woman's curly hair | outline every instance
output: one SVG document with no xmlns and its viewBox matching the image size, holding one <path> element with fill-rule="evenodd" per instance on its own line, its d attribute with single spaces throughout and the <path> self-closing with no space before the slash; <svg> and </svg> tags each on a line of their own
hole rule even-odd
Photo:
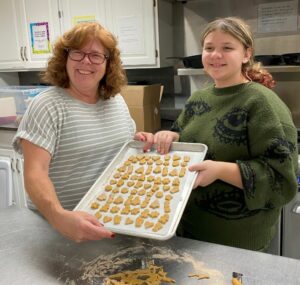
<svg viewBox="0 0 300 285">
<path fill-rule="evenodd" d="M 272 76 L 267 70 L 263 68 L 261 62 L 255 62 L 254 57 L 254 43 L 253 36 L 251 32 L 250 28 L 242 19 L 235 17 L 228 17 L 226 18 L 221 18 L 209 23 L 203 32 L 201 38 L 201 42 L 202 46 L 207 35 L 213 31 L 218 30 L 229 34 L 240 41 L 243 45 L 245 49 L 250 48 L 252 51 L 251 56 L 248 62 L 242 65 L 242 72 L 245 77 L 246 78 L 252 81 L 257 82 L 271 89 L 275 86 L 275 81 Z"/>
<path fill-rule="evenodd" d="M 93 22 L 87 22 L 85 23 L 80 23 L 76 25 L 71 29 L 63 34 L 56 42 L 53 49 L 53 56 L 49 59 L 46 71 L 41 74 L 41 79 L 46 83 L 64 88 L 68 88 L 70 85 L 70 81 L 66 69 L 66 65 L 68 57 L 68 49 L 79 49 L 81 48 L 90 41 L 97 40 L 102 44 L 107 51 L 108 59 L 107 58 L 106 72 L 105 76 L 101 79 L 99 86 L 99 94 L 102 98 L 107 99 L 119 93 L 122 87 L 127 84 L 126 74 L 122 66 L 120 55 L 120 52 L 117 46 L 117 41 L 114 35 L 104 28 L 99 23 Z"/>
</svg>

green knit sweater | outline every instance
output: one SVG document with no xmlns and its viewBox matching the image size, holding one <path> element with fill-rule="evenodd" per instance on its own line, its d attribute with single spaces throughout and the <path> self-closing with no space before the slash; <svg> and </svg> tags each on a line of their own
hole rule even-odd
<svg viewBox="0 0 300 285">
<path fill-rule="evenodd" d="M 282 207 L 294 197 L 297 189 L 297 133 L 288 108 L 274 92 L 260 84 L 252 82 L 224 88 L 216 88 L 212 86 L 194 93 L 187 102 L 184 109 L 173 126 L 172 130 L 180 133 L 180 141 L 186 142 L 205 143 L 208 147 L 208 152 L 206 158 L 218 161 L 236 162 L 240 169 L 243 185 L 243 190 L 219 180 L 206 187 L 197 187 L 192 193 L 178 229 L 178 234 L 185 237 L 249 249 L 256 250 L 263 250 L 267 248 L 275 232 L 278 220 Z"/>
</svg>

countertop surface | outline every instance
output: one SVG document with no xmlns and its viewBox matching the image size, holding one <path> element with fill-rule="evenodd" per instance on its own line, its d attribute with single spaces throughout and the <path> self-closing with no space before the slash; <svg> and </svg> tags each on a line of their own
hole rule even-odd
<svg viewBox="0 0 300 285">
<path fill-rule="evenodd" d="M 103 277 L 122 271 L 143 268 L 148 261 L 153 261 L 167 272 L 169 277 L 175 279 L 177 284 L 181 285 L 206 284 L 216 285 L 221 284 L 231 284 L 231 277 L 233 271 L 243 273 L 243 285 L 275 285 L 273 284 L 284 285 L 300 284 L 300 261 L 292 259 L 219 245 L 175 237 L 166 241 L 158 241 L 118 235 L 113 239 L 77 244 L 62 237 L 37 213 L 27 209 L 9 208 L 0 211 L 0 264 L 1 284 L 103 284 Z M 188 274 L 208 273 L 211 279 L 198 280 L 188 277 Z"/>
</svg>

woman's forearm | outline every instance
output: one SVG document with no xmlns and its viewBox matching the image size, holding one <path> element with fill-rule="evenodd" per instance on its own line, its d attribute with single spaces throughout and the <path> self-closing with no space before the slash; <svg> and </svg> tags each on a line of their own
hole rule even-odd
<svg viewBox="0 0 300 285">
<path fill-rule="evenodd" d="M 30 198 L 33 203 L 45 218 L 54 226 L 56 221 L 56 214 L 64 210 L 63 209 L 59 201 L 57 196 L 53 185 L 50 179 L 47 174 L 40 170 L 30 169 L 30 171 L 26 171 L 26 166 L 25 168 L 24 177 L 26 190 Z"/>
</svg>

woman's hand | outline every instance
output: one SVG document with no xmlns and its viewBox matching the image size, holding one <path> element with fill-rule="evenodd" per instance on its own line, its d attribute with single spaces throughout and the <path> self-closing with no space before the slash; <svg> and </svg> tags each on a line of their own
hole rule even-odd
<svg viewBox="0 0 300 285">
<path fill-rule="evenodd" d="M 161 154 L 165 154 L 169 152 L 172 142 L 180 140 L 179 139 L 179 134 L 175 132 L 169 131 L 158 131 L 154 136 L 154 143 L 157 144 L 157 151 Z"/>
<path fill-rule="evenodd" d="M 134 137 L 134 139 L 140 141 L 144 142 L 144 144 L 143 151 L 146 152 L 151 149 L 152 146 L 154 142 L 154 135 L 152 133 L 146 132 L 137 132 Z"/>
<path fill-rule="evenodd" d="M 102 224 L 94 216 L 87 213 L 86 212 L 62 210 L 60 213 L 56 213 L 52 221 L 49 221 L 55 229 L 67 238 L 76 242 L 80 242 L 92 240 L 100 240 L 104 238 L 113 238 L 115 235 L 110 231 L 104 228 Z"/>
<path fill-rule="evenodd" d="M 218 179 L 235 186 L 241 189 L 243 189 L 241 174 L 238 165 L 235 163 L 218 161 L 206 160 L 205 161 L 190 166 L 188 171 L 197 171 L 198 173 L 197 177 L 193 186 L 193 189 L 199 186 L 205 187 L 209 185 Z"/>
</svg>

